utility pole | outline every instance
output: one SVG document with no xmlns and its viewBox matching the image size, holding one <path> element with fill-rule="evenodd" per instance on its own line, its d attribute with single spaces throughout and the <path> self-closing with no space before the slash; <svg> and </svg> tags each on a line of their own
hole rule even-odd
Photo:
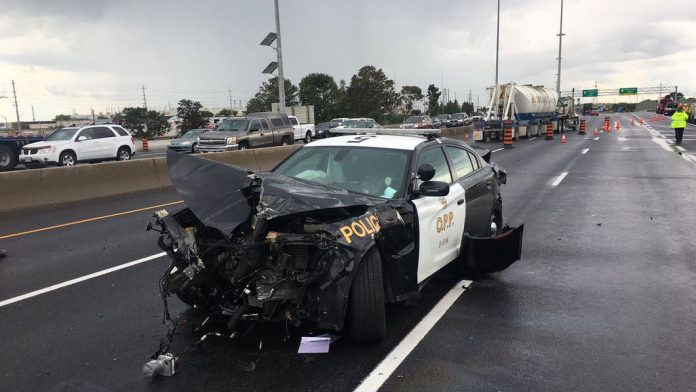
<svg viewBox="0 0 696 392">
<path fill-rule="evenodd" d="M 16 81 L 12 80 L 12 84 L 14 100 L 14 105 L 16 110 L 17 126 L 17 132 L 21 132 L 21 125 L 18 107 L 16 91 L 15 86 L 15 82 Z"/>
<path fill-rule="evenodd" d="M 144 105 L 145 110 L 147 111 L 147 103 L 146 99 L 145 88 L 143 84 L 142 87 L 142 93 Z"/>
<path fill-rule="evenodd" d="M 286 104 L 285 97 L 284 80 L 283 67 L 282 54 L 281 35 L 280 26 L 279 11 L 278 0 L 274 0 L 275 14 L 276 29 L 277 39 L 277 45 L 276 52 L 277 50 L 278 72 L 278 79 L 279 101 L 279 106 L 280 112 L 286 112 Z"/>
<path fill-rule="evenodd" d="M 559 34 L 556 35 L 559 37 L 559 52 L 557 60 L 558 60 L 558 69 L 557 78 L 556 89 L 560 97 L 561 90 L 560 92 L 561 74 L 561 64 L 562 58 L 561 54 L 562 46 L 562 38 L 565 34 L 564 35 L 562 31 L 563 13 L 563 0 L 561 0 L 560 26 L 559 30 Z"/>
<path fill-rule="evenodd" d="M 230 110 L 233 111 L 234 109 L 232 96 L 231 91 L 231 89 L 228 89 L 230 102 Z"/>
<path fill-rule="evenodd" d="M 32 121 L 36 122 L 34 121 L 36 121 L 35 118 L 34 107 L 32 103 L 31 107 L 32 113 Z"/>
<path fill-rule="evenodd" d="M 95 113 L 93 108 L 92 106 L 91 111 L 93 122 L 95 125 L 96 123 Z"/>
<path fill-rule="evenodd" d="M 496 52 L 495 73 L 495 85 L 497 88 L 498 84 L 498 77 L 499 55 L 499 37 L 500 15 L 500 0 L 498 0 L 497 5 L 497 18 L 496 39 Z"/>
</svg>

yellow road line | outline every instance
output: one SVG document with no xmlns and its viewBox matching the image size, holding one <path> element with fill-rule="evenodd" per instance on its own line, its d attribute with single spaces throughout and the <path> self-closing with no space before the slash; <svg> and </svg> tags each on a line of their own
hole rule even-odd
<svg viewBox="0 0 696 392">
<path fill-rule="evenodd" d="M 155 209 L 173 205 L 183 203 L 183 201 L 177 201 L 173 202 L 150 206 L 132 210 L 120 212 L 112 214 L 75 221 L 46 227 L 17 233 L 0 236 L 0 240 L 22 236 L 70 226 L 111 218 L 134 213 Z"/>
</svg>

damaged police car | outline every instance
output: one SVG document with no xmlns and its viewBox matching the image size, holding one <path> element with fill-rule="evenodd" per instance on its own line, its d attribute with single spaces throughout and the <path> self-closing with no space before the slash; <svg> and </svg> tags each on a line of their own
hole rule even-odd
<svg viewBox="0 0 696 392">
<path fill-rule="evenodd" d="M 451 262 L 457 262 L 463 271 L 487 273 L 503 270 L 520 258 L 523 227 L 511 228 L 504 224 L 500 185 L 506 182 L 506 172 L 490 162 L 490 151 L 482 155 L 462 141 L 438 137 L 437 130 L 426 133 L 369 129 L 373 133 L 345 135 L 315 141 L 297 150 L 269 172 L 254 172 L 243 168 L 169 151 L 167 157 L 170 178 L 187 208 L 172 214 L 164 210 L 155 213 L 160 232 L 159 245 L 172 260 L 160 283 L 164 299 L 172 293 L 210 318 L 223 318 L 227 331 L 219 333 L 230 337 L 239 321 L 307 323 L 317 328 L 348 333 L 355 342 L 373 342 L 385 336 L 385 304 L 405 300 L 415 295 L 430 276 Z"/>
</svg>

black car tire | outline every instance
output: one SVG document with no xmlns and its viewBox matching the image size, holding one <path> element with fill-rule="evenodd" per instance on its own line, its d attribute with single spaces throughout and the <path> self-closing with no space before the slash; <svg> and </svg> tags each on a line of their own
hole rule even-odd
<svg viewBox="0 0 696 392">
<path fill-rule="evenodd" d="M 131 152 L 129 148 L 127 147 L 120 147 L 118 150 L 116 159 L 119 161 L 126 161 L 131 159 Z"/>
<path fill-rule="evenodd" d="M 16 161 L 16 157 L 13 151 L 9 147 L 5 146 L 0 146 L 0 172 L 5 171 L 11 170 L 15 167 L 17 163 Z"/>
<path fill-rule="evenodd" d="M 304 141 L 306 144 L 311 142 L 312 140 L 312 135 L 311 131 L 307 131 Z"/>
<path fill-rule="evenodd" d="M 378 250 L 374 247 L 365 254 L 358 267 L 351 289 L 349 301 L 349 330 L 352 340 L 359 343 L 377 342 L 383 339 L 386 333 L 386 317 L 381 259 Z"/>
<path fill-rule="evenodd" d="M 59 167 L 60 166 L 73 166 L 77 163 L 77 159 L 75 154 L 73 152 L 69 151 L 65 151 L 60 154 L 58 162 Z"/>
<path fill-rule="evenodd" d="M 193 143 L 191 149 L 191 153 L 196 153 L 197 151 L 197 143 Z"/>
<path fill-rule="evenodd" d="M 238 150 L 244 150 L 249 149 L 249 146 L 247 142 L 240 142 L 238 146 Z"/>
<path fill-rule="evenodd" d="M 281 139 L 281 146 L 286 146 L 291 144 L 290 142 L 290 138 L 286 136 Z"/>
</svg>

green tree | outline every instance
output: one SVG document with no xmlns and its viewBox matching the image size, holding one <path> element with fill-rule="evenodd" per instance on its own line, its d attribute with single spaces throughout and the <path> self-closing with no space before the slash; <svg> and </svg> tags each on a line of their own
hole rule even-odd
<svg viewBox="0 0 696 392">
<path fill-rule="evenodd" d="M 122 114 L 121 123 L 124 127 L 131 130 L 137 138 L 138 133 L 142 133 L 145 122 L 147 109 L 140 107 L 124 107 L 121 113 Z"/>
<path fill-rule="evenodd" d="M 215 115 L 218 117 L 227 117 L 235 115 L 231 109 L 222 109 Z"/>
<path fill-rule="evenodd" d="M 334 79 L 329 75 L 322 73 L 312 73 L 302 78 L 299 84 L 299 97 L 301 105 L 314 105 L 314 110 L 316 121 L 321 122 L 330 120 L 335 112 L 336 100 L 338 91 L 338 87 Z"/>
<path fill-rule="evenodd" d="M 207 110 L 201 110 L 200 113 L 203 118 L 208 119 L 215 116 L 214 115 L 212 112 L 211 112 Z"/>
<path fill-rule="evenodd" d="M 182 134 L 191 129 L 203 128 L 207 123 L 202 114 L 201 111 L 202 106 L 200 102 L 187 99 L 183 99 L 178 102 L 177 112 L 177 116 L 181 119 L 181 123 L 179 125 L 179 133 Z"/>
<path fill-rule="evenodd" d="M 474 111 L 474 107 L 473 103 L 469 102 L 463 102 L 462 105 L 461 109 L 463 113 L 464 112 L 470 114 Z"/>
<path fill-rule="evenodd" d="M 54 121 L 68 121 L 72 119 L 73 118 L 69 115 L 65 114 L 60 114 L 55 116 Z"/>
<path fill-rule="evenodd" d="M 427 111 L 429 115 L 433 116 L 438 114 L 440 109 L 439 101 L 441 94 L 439 90 L 434 84 L 430 84 L 427 89 L 427 99 L 428 107 Z"/>
<path fill-rule="evenodd" d="M 393 112 L 400 100 L 400 95 L 394 90 L 394 81 L 388 78 L 382 70 L 370 65 L 361 68 L 358 73 L 352 76 L 350 85 L 347 89 L 346 94 L 346 102 L 349 109 L 355 116 L 363 116 L 377 119 L 381 119 L 383 115 Z"/>
<path fill-rule="evenodd" d="M 340 80 L 336 94 L 335 101 L 334 113 L 331 117 L 353 117 L 353 115 L 350 111 L 348 107 L 346 98 L 347 94 L 347 88 L 345 80 Z"/>
<path fill-rule="evenodd" d="M 419 101 L 424 98 L 421 88 L 416 86 L 402 86 L 401 93 L 401 99 L 403 103 L 406 110 L 406 115 L 411 115 L 413 108 L 414 103 Z"/>
<path fill-rule="evenodd" d="M 278 78 L 276 77 L 262 83 L 254 97 L 247 102 L 247 113 L 266 111 L 270 111 L 273 103 L 279 102 L 278 85 Z M 297 86 L 293 85 L 289 79 L 285 79 L 285 94 L 286 106 L 296 106 L 298 102 L 297 98 L 298 90 Z"/>
<path fill-rule="evenodd" d="M 150 138 L 161 136 L 169 129 L 169 124 L 166 117 L 162 113 L 155 111 L 147 111 L 144 121 L 145 126 L 142 130 L 134 131 L 134 136 L 141 138 L 143 137 Z"/>
</svg>

